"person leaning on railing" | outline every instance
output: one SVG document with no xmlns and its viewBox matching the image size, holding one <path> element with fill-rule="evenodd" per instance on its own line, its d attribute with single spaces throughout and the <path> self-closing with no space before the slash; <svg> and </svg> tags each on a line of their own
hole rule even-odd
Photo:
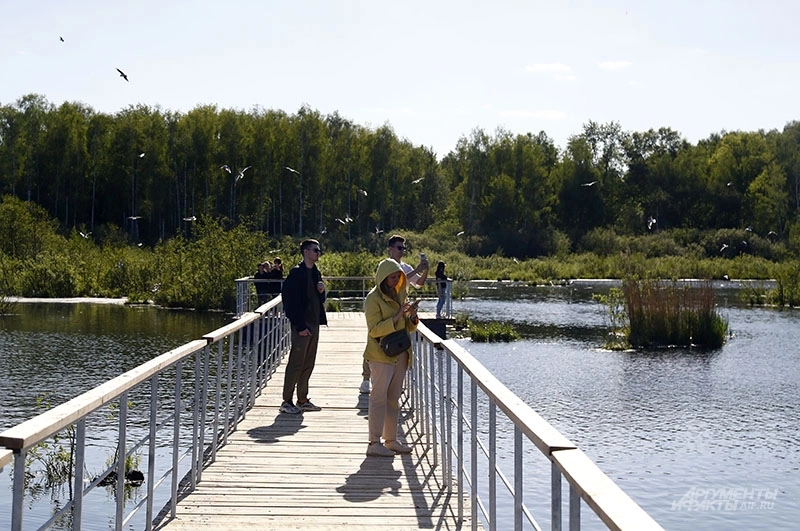
<svg viewBox="0 0 800 531">
<path fill-rule="evenodd" d="M 399 400 L 406 372 L 411 363 L 411 347 L 397 355 L 391 357 L 385 353 L 380 344 L 380 339 L 396 331 L 405 329 L 410 334 L 416 330 L 419 321 L 415 304 L 409 302 L 407 294 L 407 279 L 398 262 L 392 259 L 384 259 L 378 266 L 376 273 L 376 285 L 366 296 L 364 307 L 368 330 L 367 343 L 363 358 L 368 362 L 372 380 L 372 388 L 369 398 L 368 420 L 369 442 L 366 453 L 369 456 L 391 457 L 398 453 L 410 453 L 412 448 L 397 440 L 399 412 Z M 386 443 L 381 445 L 381 435 Z"/>
</svg>

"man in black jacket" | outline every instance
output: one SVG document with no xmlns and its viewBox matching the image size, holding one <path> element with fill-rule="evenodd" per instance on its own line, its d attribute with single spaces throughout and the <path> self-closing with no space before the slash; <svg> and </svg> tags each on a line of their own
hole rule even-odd
<svg viewBox="0 0 800 531">
<path fill-rule="evenodd" d="M 280 408 L 280 412 L 294 414 L 306 411 L 319 411 L 321 408 L 313 404 L 308 398 L 308 383 L 315 364 L 319 335 L 320 325 L 327 325 L 324 303 L 326 299 L 326 290 L 319 270 L 316 265 L 322 253 L 319 242 L 313 239 L 308 239 L 301 242 L 300 249 L 303 260 L 290 271 L 283 283 L 281 294 L 285 313 L 291 324 L 291 348 L 285 371 L 283 391 L 283 402 Z M 292 400 L 296 387 L 297 393 L 297 406 Z"/>
</svg>

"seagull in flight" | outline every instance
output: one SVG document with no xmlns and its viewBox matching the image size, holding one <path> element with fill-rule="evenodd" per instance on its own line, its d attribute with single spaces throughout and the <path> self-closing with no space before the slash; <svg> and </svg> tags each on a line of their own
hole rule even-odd
<svg viewBox="0 0 800 531">
<path fill-rule="evenodd" d="M 184 220 L 182 221 L 193 222 L 197 220 L 196 216 L 193 215 L 193 216 L 181 218 Z"/>
<path fill-rule="evenodd" d="M 424 177 L 422 177 L 411 181 L 412 184 L 419 184 L 423 179 L 424 181 Z"/>
<path fill-rule="evenodd" d="M 379 226 L 377 225 L 376 224 L 375 229 L 376 234 L 379 234 L 384 232 L 383 230 L 379 229 Z"/>
<path fill-rule="evenodd" d="M 358 193 L 366 197 L 367 195 L 368 197 L 368 192 L 366 190 L 360 189 L 359 188 Z"/>
<path fill-rule="evenodd" d="M 598 182 L 596 181 L 597 180 L 586 183 L 582 183 L 581 186 L 588 187 L 590 187 L 596 184 Z"/>
<path fill-rule="evenodd" d="M 145 153 L 143 152 L 138 155 L 139 158 L 143 158 L 145 155 Z"/>
<path fill-rule="evenodd" d="M 340 218 L 335 218 L 335 221 L 341 224 L 346 224 L 346 222 Z"/>
<path fill-rule="evenodd" d="M 347 215 L 346 215 L 344 219 L 345 222 L 348 223 L 353 221 L 353 219 Z"/>
<path fill-rule="evenodd" d="M 465 231 L 461 231 L 457 233 L 456 236 L 459 237 L 465 234 Z"/>
<path fill-rule="evenodd" d="M 235 179 L 235 183 L 236 183 L 243 178 L 246 171 L 252 167 L 250 166 L 248 166 L 239 171 L 239 172 Z"/>
<path fill-rule="evenodd" d="M 88 239 L 91 234 L 92 234 L 91 232 L 85 233 L 81 231 L 79 231 L 80 236 L 85 239 Z"/>
<path fill-rule="evenodd" d="M 220 166 L 220 169 L 227 171 L 230 175 L 232 172 L 230 168 L 227 164 L 222 164 L 224 165 Z"/>
<path fill-rule="evenodd" d="M 65 42 L 63 37 L 61 36 L 59 36 L 59 38 L 61 42 Z"/>
<path fill-rule="evenodd" d="M 648 229 L 651 230 L 653 226 L 657 223 L 656 219 L 651 216 L 648 220 L 647 223 Z"/>
<path fill-rule="evenodd" d="M 129 82 L 129 80 L 127 76 L 123 71 L 118 68 L 116 70 L 119 72 L 120 76 L 120 77 L 124 78 L 126 82 Z"/>
<path fill-rule="evenodd" d="M 300 175 L 300 172 L 288 166 L 285 166 L 285 169 L 289 171 L 298 175 Z"/>
<path fill-rule="evenodd" d="M 720 249 L 720 253 L 724 252 L 729 246 L 728 244 L 723 244 L 721 248 Z"/>
<path fill-rule="evenodd" d="M 133 220 L 137 220 L 142 218 L 142 216 L 138 216 L 134 215 L 132 216 L 128 216 L 128 218 L 126 219 Z"/>
</svg>

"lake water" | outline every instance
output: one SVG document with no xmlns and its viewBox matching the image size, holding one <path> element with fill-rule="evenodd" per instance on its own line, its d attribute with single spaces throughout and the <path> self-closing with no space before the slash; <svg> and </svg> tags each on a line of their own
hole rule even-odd
<svg viewBox="0 0 800 531">
<path fill-rule="evenodd" d="M 591 299 L 593 293 L 608 291 L 608 282 L 578 282 L 566 287 L 530 287 L 508 283 L 471 283 L 466 299 L 453 301 L 455 313 L 468 313 L 474 321 L 510 321 L 526 337 L 511 344 L 473 344 L 468 340 L 457 340 L 504 383 L 572 441 L 666 529 L 681 530 L 710 529 L 791 529 L 800 521 L 800 383 L 800 312 L 747 307 L 740 304 L 740 288 L 731 282 L 714 286 L 722 314 L 729 322 L 732 336 L 721 349 L 708 352 L 682 349 L 639 352 L 612 352 L 601 349 L 607 332 L 604 307 Z M 18 304 L 15 317 L 0 320 L 0 391 L 5 398 L 0 413 L 0 429 L 37 414 L 36 398 L 44 393 L 51 404 L 59 403 L 164 352 L 227 323 L 229 315 L 103 305 Z M 526 502 L 546 514 L 549 501 L 549 468 L 541 477 L 525 484 Z M 0 527 L 10 520 L 8 468 L 0 476 Z M 546 485 L 543 507 L 538 507 L 533 495 L 540 484 Z M 584 529 L 603 528 L 584 515 Z M 423 301 L 421 310 L 433 312 L 435 301 Z M 729 497 L 717 504 L 720 492 Z"/>
</svg>

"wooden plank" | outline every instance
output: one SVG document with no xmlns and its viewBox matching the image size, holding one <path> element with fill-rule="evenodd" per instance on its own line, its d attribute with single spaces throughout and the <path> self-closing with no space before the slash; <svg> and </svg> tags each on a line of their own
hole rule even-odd
<svg viewBox="0 0 800 531">
<path fill-rule="evenodd" d="M 215 462 L 205 469 L 196 490 L 183 497 L 177 507 L 177 518 L 160 523 L 159 529 L 174 530 L 280 529 L 329 530 L 342 526 L 354 531 L 382 529 L 396 531 L 426 528 L 450 530 L 471 528 L 469 499 L 464 499 L 466 520 L 457 523 L 457 496 L 446 493 L 440 467 L 433 468 L 424 436 L 417 431 L 418 424 L 408 410 L 401 411 L 401 438 L 414 447 L 414 453 L 392 458 L 366 457 L 368 396 L 359 394 L 363 352 L 367 336 L 364 313 L 328 313 L 329 327 L 322 327 L 316 366 L 311 378 L 309 396 L 323 411 L 288 416 L 279 412 L 283 379 L 283 363 L 257 399 L 256 405 L 228 438 L 228 444 L 218 450 Z"/>
</svg>

